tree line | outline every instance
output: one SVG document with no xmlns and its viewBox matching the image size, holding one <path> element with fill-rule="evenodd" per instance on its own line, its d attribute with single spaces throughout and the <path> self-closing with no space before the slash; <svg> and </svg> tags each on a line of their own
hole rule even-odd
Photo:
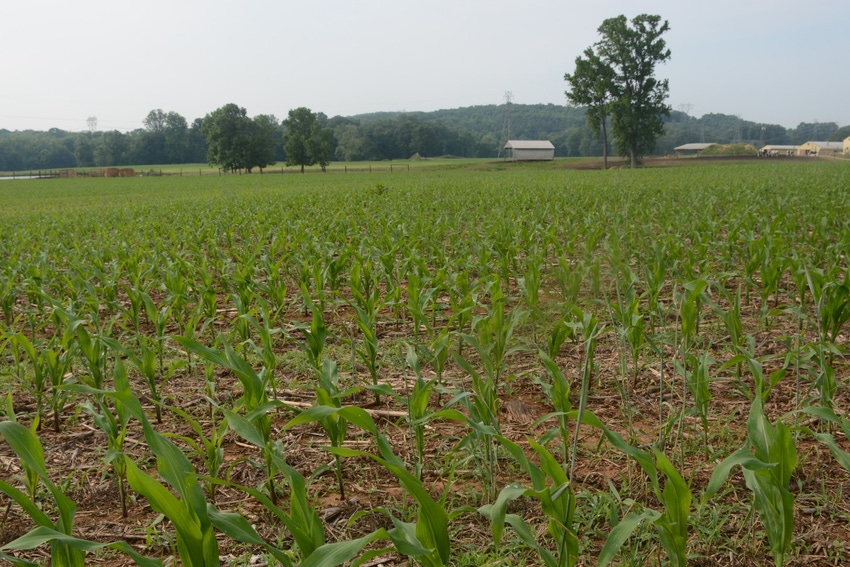
<svg viewBox="0 0 850 567">
<path fill-rule="evenodd" d="M 194 119 L 191 123 L 177 113 L 155 109 L 143 120 L 143 128 L 127 132 L 111 131 L 69 132 L 61 129 L 12 131 L 0 129 L 0 171 L 191 163 L 208 163 L 209 143 L 202 127 L 206 117 Z M 423 157 L 447 156 L 493 158 L 497 157 L 507 109 L 503 104 L 476 106 L 427 112 L 389 112 L 330 118 L 319 112 L 314 114 L 321 131 L 330 133 L 331 161 L 344 161 L 408 159 L 417 154 Z M 842 140 L 850 134 L 850 126 L 839 127 L 833 122 L 800 123 L 795 129 L 745 120 L 738 116 L 712 113 L 698 118 L 674 109 L 663 120 L 663 132 L 656 142 L 653 154 L 673 153 L 673 148 L 684 143 L 699 142 L 799 145 L 811 140 Z M 515 104 L 511 105 L 511 137 L 518 139 L 548 139 L 554 143 L 557 157 L 603 156 L 603 144 L 587 123 L 585 106 L 565 106 L 550 104 Z M 260 115 L 266 120 L 270 163 L 287 163 L 287 152 L 285 148 L 286 124 L 270 115 Z"/>
</svg>

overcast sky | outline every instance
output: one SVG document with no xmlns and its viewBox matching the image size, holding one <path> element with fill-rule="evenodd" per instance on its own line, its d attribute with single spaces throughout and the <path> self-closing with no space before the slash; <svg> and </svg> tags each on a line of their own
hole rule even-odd
<svg viewBox="0 0 850 567">
<path fill-rule="evenodd" d="M 99 130 L 137 129 L 152 108 L 178 112 L 190 122 L 230 102 L 246 108 L 249 115 L 273 114 L 282 120 L 292 108 L 304 106 L 331 116 L 383 111 L 423 111 L 503 103 L 506 90 L 512 92 L 515 104 L 565 103 L 563 74 L 572 71 L 575 58 L 598 39 L 597 28 L 606 17 L 660 14 L 672 27 L 665 37 L 673 56 L 657 70 L 657 76 L 670 79 L 670 105 L 698 117 L 708 113 L 734 114 L 751 121 L 794 127 L 801 122 L 833 122 L 850 125 L 850 43 L 850 0 L 708 0 L 598 0 L 583 2 L 559 0 L 393 0 L 226 0 L 121 2 L 113 0 L 28 0 L 4 3 L 0 36 L 0 128 L 83 131 L 89 116 L 97 116 Z"/>
</svg>

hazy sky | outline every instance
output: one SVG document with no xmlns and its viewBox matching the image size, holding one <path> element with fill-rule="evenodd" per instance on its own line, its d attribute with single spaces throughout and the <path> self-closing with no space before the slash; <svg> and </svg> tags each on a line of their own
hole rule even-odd
<svg viewBox="0 0 850 567">
<path fill-rule="evenodd" d="M 0 37 L 0 128 L 86 130 L 88 116 L 97 116 L 99 130 L 140 128 L 149 110 L 176 111 L 190 122 L 230 102 L 246 108 L 249 115 L 272 114 L 283 120 L 291 108 L 305 106 L 330 116 L 382 111 L 422 111 L 502 103 L 508 90 L 517 104 L 565 103 L 563 74 L 572 71 L 575 57 L 598 39 L 597 28 L 605 18 L 642 13 L 660 14 L 672 27 L 665 37 L 673 56 L 656 74 L 670 81 L 669 105 L 698 117 L 708 113 L 735 114 L 747 120 L 793 127 L 802 122 L 833 122 L 850 125 L 850 44 L 848 40 L 849 0 L 645 0 L 598 0 L 582 2 L 559 0 L 433 0 L 429 2 L 400 0 L 240 0 L 117 2 L 113 0 L 28 0 L 3 3 Z"/>
</svg>

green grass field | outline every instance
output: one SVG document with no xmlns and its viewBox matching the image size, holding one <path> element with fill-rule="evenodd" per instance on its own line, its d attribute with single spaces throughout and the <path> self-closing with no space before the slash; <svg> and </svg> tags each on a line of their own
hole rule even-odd
<svg viewBox="0 0 850 567">
<path fill-rule="evenodd" d="M 847 493 L 850 483 L 850 434 L 847 350 L 850 290 L 846 275 L 850 241 L 850 162 L 765 161 L 606 171 L 568 169 L 564 160 L 539 165 L 465 160 L 423 160 L 397 171 L 358 171 L 356 175 L 229 175 L 29 180 L 0 182 L 0 395 L 5 395 L 0 444 L 0 550 L 7 561 L 114 565 L 178 560 L 184 565 L 248 565 L 254 555 L 271 565 L 476 565 L 838 565 L 850 562 Z"/>
</svg>

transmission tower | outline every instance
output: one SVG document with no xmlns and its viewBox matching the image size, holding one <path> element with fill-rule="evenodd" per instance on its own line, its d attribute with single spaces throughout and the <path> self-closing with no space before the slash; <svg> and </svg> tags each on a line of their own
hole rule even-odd
<svg viewBox="0 0 850 567">
<path fill-rule="evenodd" d="M 499 147 L 497 149 L 497 157 L 504 157 L 504 147 L 508 140 L 510 140 L 511 134 L 511 117 L 512 97 L 513 99 L 512 91 L 506 91 L 504 95 L 505 105 L 505 110 L 502 130 L 499 143 Z"/>
</svg>

